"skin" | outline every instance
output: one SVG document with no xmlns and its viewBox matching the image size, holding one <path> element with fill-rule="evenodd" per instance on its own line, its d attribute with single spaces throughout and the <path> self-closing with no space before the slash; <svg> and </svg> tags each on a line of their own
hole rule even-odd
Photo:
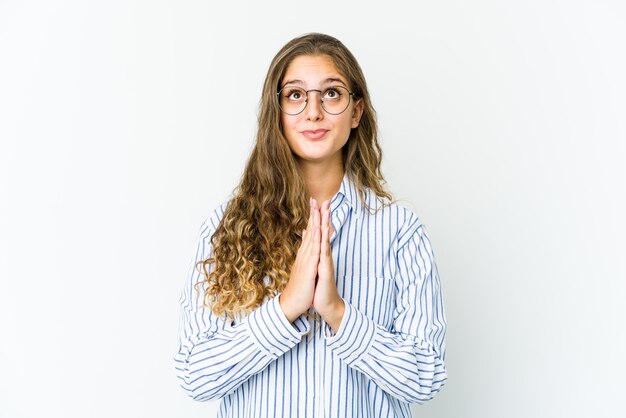
<svg viewBox="0 0 626 418">
<path fill-rule="evenodd" d="M 345 311 L 345 304 L 336 290 L 335 273 L 330 246 L 330 238 L 333 233 L 330 210 L 330 200 L 338 191 L 344 174 L 342 150 L 348 139 L 351 129 L 357 127 L 363 111 L 363 103 L 352 99 L 346 111 L 338 115 L 330 115 L 321 108 L 319 93 L 310 91 L 308 104 L 303 112 L 297 115 L 281 114 L 283 131 L 301 169 L 310 198 L 310 212 L 307 227 L 303 232 L 303 238 L 294 263 L 289 281 L 279 298 L 280 305 L 288 320 L 292 322 L 312 306 L 332 329 L 337 332 Z M 348 80 L 339 72 L 331 58 L 325 55 L 308 55 L 295 58 L 289 65 L 285 74 L 283 85 L 293 85 L 306 89 L 323 89 L 330 85 L 342 85 L 349 89 Z M 304 135 L 302 131 L 324 129 L 329 130 L 321 140 L 311 140 Z M 330 83 L 327 79 L 337 79 Z"/>
</svg>

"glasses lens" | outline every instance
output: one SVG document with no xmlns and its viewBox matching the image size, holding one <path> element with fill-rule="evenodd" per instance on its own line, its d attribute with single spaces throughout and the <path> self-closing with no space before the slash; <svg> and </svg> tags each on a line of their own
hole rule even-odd
<svg viewBox="0 0 626 418">
<path fill-rule="evenodd" d="M 279 95 L 279 104 L 282 111 L 286 113 L 291 115 L 295 115 L 301 113 L 304 109 L 306 105 L 307 95 L 306 91 L 300 88 L 294 87 L 286 87 L 280 91 Z"/>
<path fill-rule="evenodd" d="M 349 91 L 345 88 L 340 86 L 334 86 L 326 89 L 322 92 L 321 98 L 322 102 L 322 106 L 327 113 L 335 115 L 341 113 L 346 110 L 349 104 L 350 100 L 350 95 Z"/>
</svg>

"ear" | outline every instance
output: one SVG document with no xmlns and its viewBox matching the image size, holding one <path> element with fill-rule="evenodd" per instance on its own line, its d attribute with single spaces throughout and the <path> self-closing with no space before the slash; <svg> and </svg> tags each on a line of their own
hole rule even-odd
<svg viewBox="0 0 626 418">
<path fill-rule="evenodd" d="M 361 118 L 363 113 L 364 105 L 363 101 L 362 99 L 358 99 L 355 103 L 352 114 L 352 123 L 351 128 L 355 128 L 358 127 Z"/>
</svg>

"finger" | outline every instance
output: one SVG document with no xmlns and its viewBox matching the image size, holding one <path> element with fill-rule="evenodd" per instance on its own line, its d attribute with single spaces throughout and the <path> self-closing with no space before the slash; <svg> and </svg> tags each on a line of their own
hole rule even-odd
<svg viewBox="0 0 626 418">
<path fill-rule="evenodd" d="M 314 224 L 314 232 L 312 237 L 314 246 L 314 251 L 319 255 L 320 248 L 321 232 L 321 228 L 320 213 L 319 208 L 315 199 L 313 199 L 314 211 L 313 210 Z"/>
<path fill-rule="evenodd" d="M 330 225 L 330 200 L 328 200 L 324 202 L 324 210 L 327 216 L 326 217 L 326 221 L 329 227 Z"/>
<path fill-rule="evenodd" d="M 327 217 L 328 229 L 328 236 L 329 240 L 332 235 L 333 231 L 333 226 L 331 220 L 331 212 L 330 208 L 331 202 L 329 199 L 326 206 L 327 208 L 328 219 Z"/>
<path fill-rule="evenodd" d="M 302 253 L 306 252 L 306 249 L 309 243 L 308 232 L 305 228 L 303 231 L 302 229 L 302 237 L 299 248 L 298 248 L 296 256 L 296 260 L 294 262 L 299 258 Z"/>
<path fill-rule="evenodd" d="M 320 256 L 321 240 L 321 233 L 320 228 L 318 225 L 314 230 L 312 241 L 312 254 L 313 254 L 316 261 L 319 261 Z"/>
<path fill-rule="evenodd" d="M 301 247 L 306 253 L 313 252 L 311 248 L 313 247 L 314 235 L 315 222 L 315 218 L 314 199 L 311 197 L 309 197 L 309 216 L 306 227 L 305 232 L 302 239 Z"/>
<path fill-rule="evenodd" d="M 329 228 L 329 213 L 327 205 L 328 200 L 322 204 L 321 211 L 321 248 L 320 250 L 322 255 L 328 255 Z"/>
<path fill-rule="evenodd" d="M 331 254 L 330 240 L 333 233 L 333 227 L 332 222 L 330 204 L 331 206 L 331 202 L 329 199 L 327 202 L 327 224 L 328 228 L 327 239 L 326 244 L 327 242 L 327 254 L 330 258 Z"/>
<path fill-rule="evenodd" d="M 314 198 L 313 200 L 313 211 L 314 223 L 314 227 L 320 228 L 321 227 L 320 216 L 320 210 L 316 200 Z"/>
</svg>

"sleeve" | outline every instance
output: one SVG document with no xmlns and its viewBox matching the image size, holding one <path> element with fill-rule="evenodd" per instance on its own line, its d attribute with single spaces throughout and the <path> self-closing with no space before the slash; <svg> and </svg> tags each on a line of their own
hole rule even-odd
<svg viewBox="0 0 626 418">
<path fill-rule="evenodd" d="M 215 212 L 201 226 L 194 260 L 180 298 L 180 312 L 178 349 L 174 357 L 176 372 L 180 384 L 190 397 L 202 401 L 218 399 L 230 394 L 254 374 L 259 373 L 296 345 L 309 330 L 309 324 L 302 316 L 292 323 L 288 321 L 279 305 L 277 296 L 267 300 L 258 308 L 236 324 L 214 315 L 209 308 L 202 306 L 204 287 L 198 286 L 199 294 L 194 288 L 194 284 L 203 280 L 204 276 L 195 267 L 196 263 L 209 257 L 212 253 L 210 239 L 219 222 L 219 217 Z"/>
<path fill-rule="evenodd" d="M 390 330 L 379 325 L 344 300 L 346 309 L 337 333 L 333 335 L 332 329 L 326 328 L 327 346 L 349 366 L 363 373 L 387 393 L 404 402 L 421 404 L 431 399 L 442 387 L 447 379 L 445 364 L 445 336 L 446 322 L 440 282 L 430 242 L 424 228 L 422 224 L 397 251 L 398 267 L 396 281 L 397 290 L 393 324 Z"/>
</svg>

